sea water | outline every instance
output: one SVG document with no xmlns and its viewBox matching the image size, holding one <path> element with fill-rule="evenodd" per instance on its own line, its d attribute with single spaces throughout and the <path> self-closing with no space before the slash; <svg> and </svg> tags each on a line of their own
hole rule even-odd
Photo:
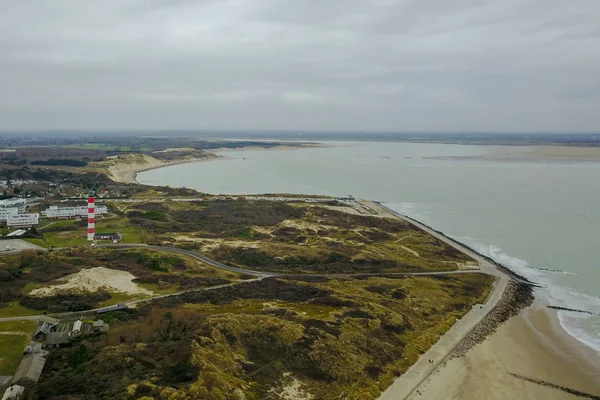
<svg viewBox="0 0 600 400">
<path fill-rule="evenodd" d="M 302 193 L 340 196 L 350 194 L 360 198 L 379 200 L 389 207 L 434 227 L 504 264 L 541 285 L 535 294 L 552 305 L 587 311 L 594 314 L 558 311 L 561 324 L 572 336 L 600 352 L 600 162 L 486 160 L 480 157 L 492 151 L 491 147 L 435 144 L 358 142 L 332 142 L 330 147 L 295 150 L 237 151 L 221 153 L 227 158 L 211 162 L 183 164 L 141 173 L 137 178 L 142 184 L 184 186 L 215 194 L 280 193 Z"/>
</svg>

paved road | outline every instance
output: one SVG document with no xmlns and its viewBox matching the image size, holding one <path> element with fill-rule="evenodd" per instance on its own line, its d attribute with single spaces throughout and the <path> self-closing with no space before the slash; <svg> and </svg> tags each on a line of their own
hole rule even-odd
<svg viewBox="0 0 600 400">
<path fill-rule="evenodd" d="M 261 280 L 265 277 L 259 277 L 257 278 L 234 282 L 226 284 L 203 288 L 200 288 L 183 291 L 155 296 L 129 301 L 124 303 L 128 308 L 135 308 L 136 305 L 141 303 L 158 299 L 170 297 L 192 292 L 216 290 L 227 287 Z M 76 316 L 88 314 L 92 314 L 105 309 L 109 307 L 101 307 L 88 310 L 60 313 L 51 315 L 58 318 L 72 316 Z M 0 318 L 0 322 L 7 321 L 20 321 L 22 320 L 37 321 L 45 315 L 34 315 L 32 316 L 21 316 Z"/>
<path fill-rule="evenodd" d="M 415 221 L 408 221 L 418 226 L 456 248 L 467 253 L 479 261 L 481 270 L 465 270 L 422 272 L 399 272 L 377 273 L 343 273 L 321 274 L 298 274 L 256 271 L 230 266 L 209 258 L 202 254 L 189 250 L 174 247 L 139 244 L 108 244 L 100 245 L 96 247 L 115 248 L 148 248 L 156 250 L 174 252 L 192 257 L 216 268 L 246 275 L 253 276 L 257 278 L 208 288 L 203 288 L 163 295 L 154 296 L 148 298 L 130 301 L 124 304 L 132 307 L 141 302 L 178 295 L 189 292 L 207 290 L 212 290 L 243 283 L 262 279 L 268 277 L 313 277 L 318 276 L 341 277 L 364 276 L 397 276 L 408 275 L 419 276 L 476 273 L 484 272 L 489 274 L 499 276 L 499 272 L 494 266 L 471 251 L 463 247 L 434 231 Z M 407 219 L 400 215 L 395 214 L 374 202 L 363 202 L 364 205 L 381 215 Z M 0 318 L 0 321 L 28 320 L 37 321 L 42 315 L 11 317 Z M 73 312 L 58 314 L 52 314 L 58 317 L 77 315 L 94 312 L 103 308 L 99 308 L 80 312 Z M 54 252 L 62 248 L 55 248 Z M 25 246 L 20 250 L 26 250 Z M 42 251 L 47 249 L 38 248 Z"/>
<path fill-rule="evenodd" d="M 259 271 L 244 269 L 227 265 L 211 259 L 202 254 L 189 250 L 168 246 L 160 246 L 140 244 L 107 244 L 96 246 L 107 248 L 115 247 L 136 248 L 148 248 L 156 250 L 174 252 L 190 256 L 217 268 L 233 272 L 259 277 L 313 277 L 317 276 L 340 277 L 367 276 L 399 276 L 408 275 L 419 276 L 476 273 L 482 272 L 478 269 L 462 270 L 410 272 L 378 272 L 374 273 L 370 272 L 350 273 L 284 273 L 264 271 Z"/>
<path fill-rule="evenodd" d="M 281 275 L 276 273 L 271 273 L 248 270 L 226 265 L 211 259 L 199 253 L 189 250 L 167 246 L 161 246 L 138 244 L 106 244 L 97 246 L 98 247 L 108 247 L 143 248 L 150 248 L 156 250 L 173 252 L 183 254 L 197 259 L 205 263 L 217 268 L 229 271 L 253 276 L 262 277 Z"/>
</svg>

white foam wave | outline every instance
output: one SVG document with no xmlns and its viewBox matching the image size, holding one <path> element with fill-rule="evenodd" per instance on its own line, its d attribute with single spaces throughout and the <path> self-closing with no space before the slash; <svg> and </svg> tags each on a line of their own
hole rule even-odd
<svg viewBox="0 0 600 400">
<path fill-rule="evenodd" d="M 567 333 L 582 343 L 590 347 L 596 351 L 600 351 L 600 298 L 575 291 L 557 284 L 553 279 L 558 273 L 562 275 L 579 275 L 566 271 L 548 271 L 532 266 L 525 260 L 509 255 L 497 246 L 484 244 L 468 236 L 458 236 L 449 234 L 452 238 L 467 245 L 480 253 L 509 268 L 543 287 L 536 290 L 536 295 L 541 296 L 546 299 L 548 303 L 555 306 L 587 311 L 595 314 L 580 313 L 565 311 L 558 311 L 560 324 Z M 385 204 L 394 210 L 430 225 L 426 214 L 413 203 L 405 203 L 395 204 Z"/>
<path fill-rule="evenodd" d="M 595 329 L 590 329 L 594 332 L 592 334 L 584 327 L 592 322 L 588 320 L 594 319 L 594 317 L 588 318 L 583 320 L 579 317 L 568 311 L 559 311 L 558 314 L 559 321 L 561 325 L 569 335 L 575 338 L 582 343 L 590 347 L 600 353 L 600 332 Z M 596 316 L 596 317 L 599 321 L 600 317 Z"/>
<path fill-rule="evenodd" d="M 555 306 L 588 311 L 600 315 L 600 298 L 575 291 L 555 283 L 551 276 L 558 271 L 547 271 L 530 266 L 527 261 L 509 255 L 496 246 L 483 244 L 469 237 L 454 237 L 458 240 L 472 247 L 477 251 L 504 265 L 534 282 L 544 286 L 535 292 L 546 298 L 549 303 Z M 567 333 L 582 343 L 600 352 L 600 336 L 595 329 L 589 329 L 595 322 L 600 324 L 600 317 L 592 314 L 563 311 L 558 312 L 560 324 Z"/>
</svg>

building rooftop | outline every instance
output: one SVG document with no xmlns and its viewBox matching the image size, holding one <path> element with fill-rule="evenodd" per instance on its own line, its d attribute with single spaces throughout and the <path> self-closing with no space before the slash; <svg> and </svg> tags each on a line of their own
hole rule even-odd
<svg viewBox="0 0 600 400">
<path fill-rule="evenodd" d="M 49 346 L 65 344 L 70 343 L 71 339 L 70 332 L 65 331 L 63 332 L 52 332 L 48 333 L 46 340 L 46 346 Z"/>
<path fill-rule="evenodd" d="M 46 361 L 43 357 L 36 355 L 26 355 L 22 360 L 13 378 L 11 383 L 28 387 L 35 386 L 39 380 L 41 374 Z"/>
</svg>

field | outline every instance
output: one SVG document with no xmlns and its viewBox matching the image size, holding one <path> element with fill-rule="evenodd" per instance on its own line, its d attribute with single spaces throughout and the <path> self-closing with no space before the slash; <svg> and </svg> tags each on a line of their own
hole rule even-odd
<svg viewBox="0 0 600 400">
<path fill-rule="evenodd" d="M 0 293 L 0 316 L 12 316 L 38 314 L 44 311 L 50 312 L 77 311 L 112 304 L 121 301 L 147 297 L 153 294 L 170 293 L 228 283 L 241 277 L 237 274 L 218 270 L 186 256 L 149 250 L 119 249 L 107 249 L 83 247 L 76 247 L 46 252 L 27 251 L 16 255 L 0 255 L 0 282 L 3 289 Z"/>
<path fill-rule="evenodd" d="M 0 332 L 20 332 L 28 335 L 32 335 L 38 324 L 32 321 L 0 321 Z"/>
<path fill-rule="evenodd" d="M 2 306 L 0 309 L 0 318 L 22 316 L 37 315 L 41 312 L 34 310 L 22 306 L 16 301 L 14 301 L 9 303 L 3 302 L 0 303 Z"/>
<path fill-rule="evenodd" d="M 0 375 L 13 375 L 17 368 L 23 356 L 23 350 L 27 343 L 27 337 L 24 335 L 8 335 L 0 334 Z"/>
<path fill-rule="evenodd" d="M 108 335 L 74 348 L 52 353 L 40 384 L 42 398 L 52 399 L 79 393 L 84 389 L 101 397 L 152 397 L 158 399 L 193 397 L 207 399 L 280 399 L 283 392 L 295 387 L 301 399 L 374 399 L 397 375 L 402 373 L 474 304 L 484 301 L 490 290 L 492 278 L 480 273 L 452 277 L 344 278 L 265 279 L 207 292 L 195 292 L 153 301 L 112 326 Z M 77 353 L 77 364 L 72 362 Z"/>
</svg>

